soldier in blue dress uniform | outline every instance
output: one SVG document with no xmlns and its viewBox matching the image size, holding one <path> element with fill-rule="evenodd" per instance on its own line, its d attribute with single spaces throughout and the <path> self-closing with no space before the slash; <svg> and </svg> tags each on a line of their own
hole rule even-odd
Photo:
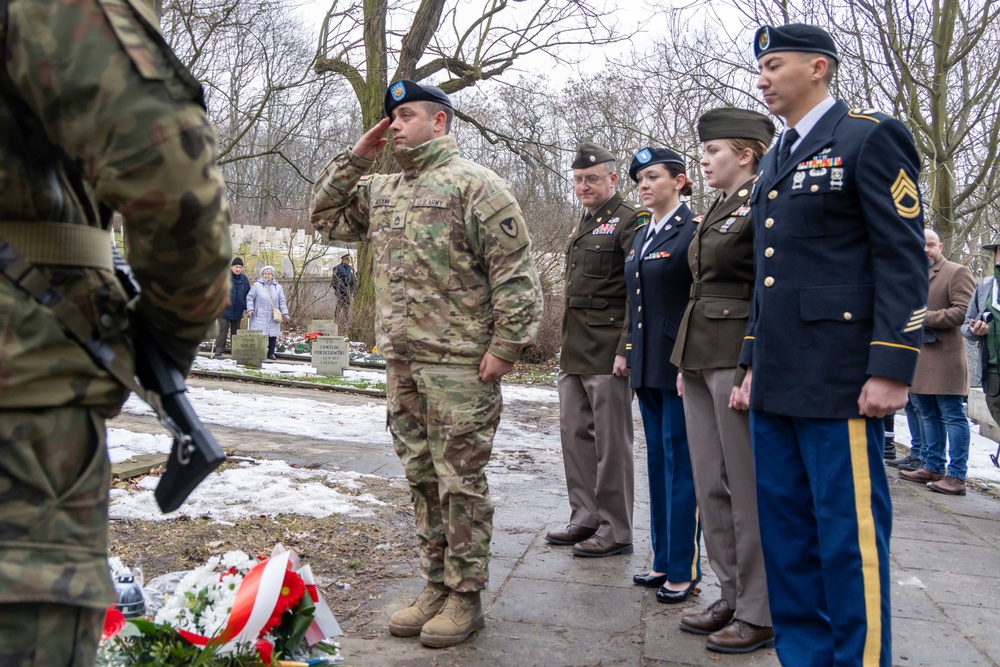
<svg viewBox="0 0 1000 667">
<path fill-rule="evenodd" d="M 686 255 L 697 226 L 694 214 L 679 198 L 692 192 L 682 157 L 670 149 L 649 146 L 637 152 L 628 173 L 638 186 L 641 203 L 653 212 L 640 212 L 632 248 L 625 261 L 625 275 L 629 306 L 628 334 L 625 348 L 631 383 L 637 394 L 647 445 L 651 533 L 654 555 L 652 572 L 636 574 L 632 579 L 638 586 L 657 587 L 656 600 L 667 603 L 684 602 L 701 578 L 699 551 L 700 529 L 682 400 L 677 391 L 678 368 L 669 362 L 690 293 L 692 276 Z"/>
<path fill-rule="evenodd" d="M 921 200 L 918 189 L 919 161 L 912 137 L 903 123 L 873 110 L 850 109 L 827 92 L 840 60 L 832 37 L 820 28 L 801 24 L 759 28 L 753 42 L 760 69 L 758 85 L 771 112 L 783 118 L 786 127 L 776 148 L 762 160 L 751 197 L 756 273 L 752 309 L 740 362 L 749 372 L 735 401 L 750 403 L 761 531 L 778 656 L 783 664 L 799 667 L 843 665 L 890 665 L 889 543 L 892 513 L 883 460 L 883 417 L 904 407 L 919 353 L 928 289 Z"/>
</svg>

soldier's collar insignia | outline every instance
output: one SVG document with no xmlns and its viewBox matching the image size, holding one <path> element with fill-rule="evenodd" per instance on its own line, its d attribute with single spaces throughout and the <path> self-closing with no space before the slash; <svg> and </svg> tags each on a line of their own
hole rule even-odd
<svg viewBox="0 0 1000 667">
<path fill-rule="evenodd" d="M 399 81 L 390 88 L 390 94 L 393 99 L 398 102 L 404 98 L 406 94 L 405 86 L 403 82 Z"/>
<path fill-rule="evenodd" d="M 652 158 L 652 154 L 648 148 L 644 148 L 639 152 L 635 155 L 637 161 L 643 164 L 648 163 Z"/>
<path fill-rule="evenodd" d="M 920 213 L 920 207 L 919 192 L 914 182 L 906 173 L 903 169 L 900 169 L 899 175 L 891 188 L 891 194 L 898 214 L 902 217 L 908 219 L 916 218 Z"/>
</svg>

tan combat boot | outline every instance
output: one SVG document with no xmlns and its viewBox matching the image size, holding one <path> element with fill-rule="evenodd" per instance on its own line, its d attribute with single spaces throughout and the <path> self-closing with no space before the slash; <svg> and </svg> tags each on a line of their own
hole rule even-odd
<svg viewBox="0 0 1000 667">
<path fill-rule="evenodd" d="M 483 627 L 484 619 L 480 597 L 480 592 L 461 593 L 452 591 L 444 606 L 438 614 L 424 625 L 420 635 L 421 641 L 424 645 L 437 648 L 451 646 L 461 643 L 473 632 Z"/>
<path fill-rule="evenodd" d="M 411 637 L 420 635 L 424 625 L 438 614 L 447 601 L 450 590 L 441 584 L 429 583 L 413 604 L 394 613 L 390 618 L 389 629 L 391 634 L 402 637 Z"/>
</svg>

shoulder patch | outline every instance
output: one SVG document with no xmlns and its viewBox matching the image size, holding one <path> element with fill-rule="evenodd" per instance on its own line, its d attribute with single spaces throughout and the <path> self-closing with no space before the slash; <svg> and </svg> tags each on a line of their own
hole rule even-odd
<svg viewBox="0 0 1000 667">
<path fill-rule="evenodd" d="M 704 220 L 704 216 L 702 215 L 698 215 L 693 218 L 694 223 L 700 223 Z"/>
<path fill-rule="evenodd" d="M 879 124 L 886 115 L 874 108 L 853 108 L 848 111 L 848 116 L 854 118 L 868 120 Z"/>
<path fill-rule="evenodd" d="M 650 223 L 651 218 L 651 214 L 647 211 L 639 211 L 636 215 L 637 224 L 636 229 L 642 228 Z"/>
<path fill-rule="evenodd" d="M 511 205 L 516 206 L 516 200 L 507 188 L 503 188 L 493 193 L 480 202 L 474 207 L 473 212 L 476 217 L 480 222 L 484 222 L 494 215 Z"/>
</svg>

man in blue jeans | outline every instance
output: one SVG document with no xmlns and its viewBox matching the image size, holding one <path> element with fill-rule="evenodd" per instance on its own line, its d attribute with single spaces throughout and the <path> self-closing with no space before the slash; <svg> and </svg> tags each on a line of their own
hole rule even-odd
<svg viewBox="0 0 1000 667">
<path fill-rule="evenodd" d="M 962 399 L 969 392 L 966 349 L 960 329 L 965 320 L 966 311 L 975 286 L 975 280 L 970 270 L 963 265 L 946 260 L 943 255 L 943 245 L 935 231 L 925 229 L 925 249 L 929 262 L 929 293 L 923 345 L 910 391 L 910 400 L 920 414 L 924 426 L 923 467 L 916 470 L 900 470 L 900 478 L 927 484 L 930 490 L 951 495 L 965 495 L 967 464 L 970 440 L 970 430 Z M 950 462 L 946 461 L 946 449 L 950 443 Z"/>
</svg>

